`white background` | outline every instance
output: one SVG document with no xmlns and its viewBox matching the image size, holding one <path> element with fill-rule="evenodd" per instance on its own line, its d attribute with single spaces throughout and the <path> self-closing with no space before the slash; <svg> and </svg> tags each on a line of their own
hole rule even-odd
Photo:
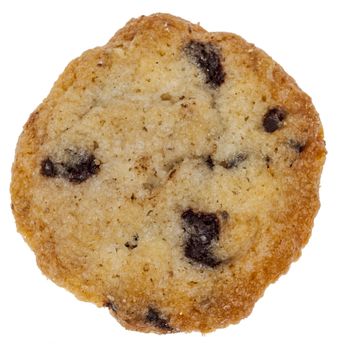
<svg viewBox="0 0 351 350">
<path fill-rule="evenodd" d="M 153 349 L 225 349 L 351 349 L 351 286 L 351 253 L 350 202 L 351 124 L 350 101 L 351 28 L 348 1 L 259 1 L 181 0 L 69 1 L 1 0 L 0 5 L 0 158 L 0 339 L 0 349 L 122 349 L 126 348 Z M 235 32 L 264 50 L 283 66 L 312 97 L 324 125 L 328 155 L 321 182 L 321 209 L 316 220 L 312 237 L 299 261 L 293 264 L 289 272 L 268 288 L 263 298 L 257 303 L 251 316 L 237 325 L 203 336 L 197 333 L 161 336 L 126 331 L 110 316 L 106 309 L 98 309 L 94 305 L 77 301 L 73 295 L 58 287 L 44 277 L 36 266 L 34 255 L 17 232 L 10 209 L 9 185 L 11 164 L 14 156 L 14 148 L 22 127 L 29 115 L 47 94 L 53 83 L 69 61 L 85 50 L 103 44 L 130 18 L 154 12 L 168 12 L 202 24 L 207 30 Z"/>
</svg>

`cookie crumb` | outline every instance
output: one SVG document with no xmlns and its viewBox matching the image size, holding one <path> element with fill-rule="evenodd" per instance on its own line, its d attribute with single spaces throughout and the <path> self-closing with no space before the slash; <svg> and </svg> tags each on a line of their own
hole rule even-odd
<svg viewBox="0 0 351 350">
<path fill-rule="evenodd" d="M 160 100 L 167 101 L 171 101 L 172 99 L 172 98 L 171 94 L 167 93 L 162 93 L 164 94 L 161 94 L 160 98 L 162 99 Z"/>
</svg>

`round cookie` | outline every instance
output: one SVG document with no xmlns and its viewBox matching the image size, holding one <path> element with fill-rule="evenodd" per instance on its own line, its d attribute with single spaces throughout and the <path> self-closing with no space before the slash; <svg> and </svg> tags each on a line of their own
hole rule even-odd
<svg viewBox="0 0 351 350">
<path fill-rule="evenodd" d="M 11 185 L 12 205 L 18 229 L 35 253 L 39 267 L 53 281 L 71 291 L 80 299 L 106 307 L 126 328 L 146 332 L 210 331 L 238 322 L 249 314 L 266 287 L 287 270 L 291 262 L 297 259 L 308 240 L 319 205 L 318 195 L 320 174 L 326 154 L 320 121 L 310 99 L 282 69 L 266 54 L 234 34 L 208 32 L 199 26 L 167 14 L 156 14 L 129 21 L 105 46 L 89 50 L 70 63 L 53 87 L 49 95 L 30 117 L 18 142 Z"/>
</svg>

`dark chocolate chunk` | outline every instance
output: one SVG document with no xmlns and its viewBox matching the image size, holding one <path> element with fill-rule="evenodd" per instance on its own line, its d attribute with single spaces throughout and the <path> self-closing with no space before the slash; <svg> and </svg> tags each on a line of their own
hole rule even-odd
<svg viewBox="0 0 351 350">
<path fill-rule="evenodd" d="M 162 317 L 161 316 L 159 311 L 152 307 L 149 307 L 148 311 L 145 318 L 147 322 L 160 329 L 168 331 L 173 331 L 173 328 L 169 325 L 167 320 Z"/>
<path fill-rule="evenodd" d="M 294 149 L 297 153 L 300 153 L 304 151 L 306 145 L 298 141 L 294 140 L 290 140 L 289 142 L 289 146 Z"/>
<path fill-rule="evenodd" d="M 54 163 L 52 161 L 50 158 L 45 158 L 41 163 L 41 174 L 48 177 L 53 177 L 57 176 L 57 174 Z"/>
<path fill-rule="evenodd" d="M 283 121 L 288 113 L 286 111 L 279 107 L 273 107 L 268 110 L 264 116 L 263 121 L 263 126 L 266 132 L 271 133 L 277 130 L 282 127 L 283 123 Z"/>
<path fill-rule="evenodd" d="M 191 209 L 189 209 L 182 213 L 183 228 L 187 235 L 185 242 L 184 252 L 186 257 L 196 262 L 210 267 L 214 267 L 220 264 L 221 261 L 214 256 L 211 250 L 213 241 L 219 240 L 219 232 L 220 228 L 219 221 L 216 214 L 209 213 L 195 212 Z"/>
<path fill-rule="evenodd" d="M 206 163 L 209 168 L 210 169 L 212 170 L 214 166 L 214 163 L 212 158 L 211 155 L 210 156 L 209 154 L 205 160 Z"/>
<path fill-rule="evenodd" d="M 123 245 L 126 245 L 124 246 L 131 250 L 135 249 L 138 245 L 138 243 L 137 243 L 139 238 L 138 234 L 137 234 L 133 236 L 132 240 L 127 242 Z"/>
<path fill-rule="evenodd" d="M 192 62 L 198 66 L 202 71 L 205 75 L 206 79 L 205 82 L 212 88 L 217 88 L 224 82 L 225 74 L 220 58 L 220 54 L 218 48 L 211 43 L 192 40 L 185 47 L 185 52 Z"/>
<path fill-rule="evenodd" d="M 58 177 L 66 179 L 70 182 L 78 184 L 86 180 L 90 177 L 98 173 L 100 169 L 98 162 L 93 154 L 89 153 L 85 151 L 80 151 L 66 150 L 66 158 L 65 162 L 55 162 L 48 158 L 44 159 L 41 164 L 41 175 L 49 177 Z"/>
<path fill-rule="evenodd" d="M 227 169 L 236 168 L 243 162 L 248 158 L 247 154 L 241 153 L 236 154 L 233 158 L 220 162 L 220 165 L 225 168 Z"/>
</svg>

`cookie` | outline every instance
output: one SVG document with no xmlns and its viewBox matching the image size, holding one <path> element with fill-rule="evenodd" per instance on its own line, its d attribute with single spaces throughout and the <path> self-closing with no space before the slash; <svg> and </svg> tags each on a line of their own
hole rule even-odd
<svg viewBox="0 0 351 350">
<path fill-rule="evenodd" d="M 263 52 L 236 35 L 227 33 L 209 33 L 199 26 L 165 13 L 130 20 L 106 45 L 87 51 L 68 65 L 43 103 L 32 113 L 18 141 L 11 184 L 12 206 L 18 229 L 36 254 L 38 265 L 45 275 L 83 300 L 107 308 L 126 328 L 146 332 L 164 333 L 198 331 L 207 332 L 238 322 L 249 314 L 267 286 L 288 270 L 290 264 L 297 259 L 308 240 L 319 205 L 319 179 L 326 154 L 321 123 L 311 100 L 282 68 Z"/>
</svg>

